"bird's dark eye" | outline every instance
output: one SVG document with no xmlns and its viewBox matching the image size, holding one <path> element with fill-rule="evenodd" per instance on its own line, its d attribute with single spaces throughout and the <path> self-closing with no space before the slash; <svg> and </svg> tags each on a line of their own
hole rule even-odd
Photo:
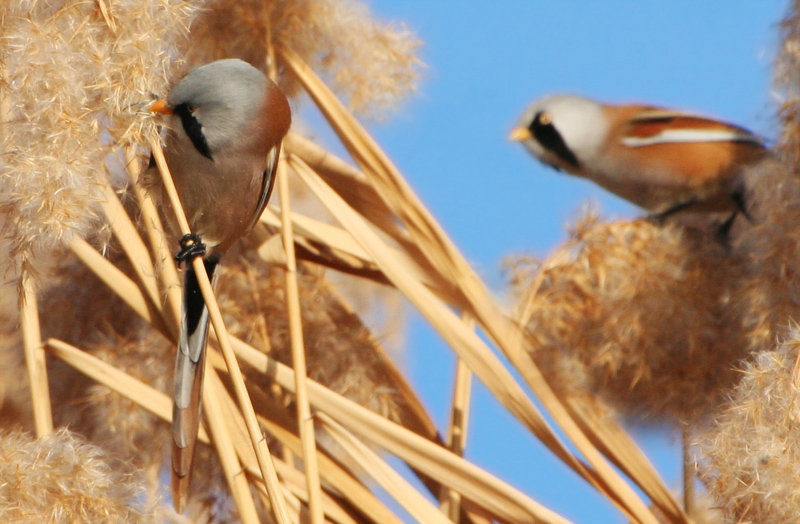
<svg viewBox="0 0 800 524">
<path fill-rule="evenodd" d="M 192 114 L 195 112 L 196 108 L 196 107 L 191 105 L 187 105 L 187 109 L 188 113 Z"/>
<path fill-rule="evenodd" d="M 552 114 L 546 111 L 542 111 L 536 114 L 529 128 L 531 133 L 541 146 L 550 151 L 566 163 L 577 168 L 579 166 L 579 162 L 577 158 L 567 145 L 562 136 L 553 124 L 553 119 Z"/>
<path fill-rule="evenodd" d="M 538 112 L 537 117 L 536 117 L 540 125 L 549 125 L 551 124 L 553 120 L 552 115 L 548 112 L 544 111 L 539 113 Z"/>
</svg>

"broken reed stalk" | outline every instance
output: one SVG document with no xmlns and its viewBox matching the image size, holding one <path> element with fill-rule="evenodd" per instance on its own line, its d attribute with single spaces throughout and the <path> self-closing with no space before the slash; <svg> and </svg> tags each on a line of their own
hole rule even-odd
<svg viewBox="0 0 800 524">
<path fill-rule="evenodd" d="M 281 231 L 286 261 L 285 273 L 287 310 L 292 360 L 295 371 L 296 385 L 297 423 L 303 447 L 303 461 L 306 477 L 311 524 L 322 524 L 324 520 L 321 500 L 322 496 L 318 472 L 314 420 L 310 409 L 306 384 L 307 374 L 304 339 L 303 338 L 301 311 L 291 214 L 291 208 L 288 178 L 285 162 L 282 158 L 278 163 L 276 174 L 280 199 L 281 217 Z"/>
<path fill-rule="evenodd" d="M 368 518 L 375 522 L 383 524 L 401 524 L 401 520 L 395 515 L 368 489 L 351 474 L 336 462 L 321 453 L 319 457 L 323 477 L 329 485 L 336 486 L 338 494 L 347 502 L 357 508 Z M 259 416 L 262 423 L 270 434 L 297 453 L 301 453 L 302 445 L 296 435 L 270 418 Z M 261 406 L 274 405 L 274 403 L 265 402 Z"/>
<path fill-rule="evenodd" d="M 469 367 L 461 358 L 457 357 L 455 378 L 451 406 L 451 415 L 446 442 L 447 448 L 457 455 L 462 456 L 466 447 L 466 442 L 469 418 L 471 391 L 472 373 Z M 461 505 L 461 495 L 443 484 L 440 496 L 440 508 L 454 523 L 459 521 Z M 462 314 L 464 322 L 474 328 L 474 320 L 467 313 Z"/>
<path fill-rule="evenodd" d="M 289 425 L 285 406 L 281 405 L 254 386 L 251 392 L 258 410 L 257 415 L 261 424 L 271 436 L 298 455 L 302 455 L 302 444 L 296 434 L 286 429 L 281 424 Z M 243 418 L 227 389 L 221 390 L 225 411 L 230 414 L 229 423 L 231 434 L 234 439 L 240 459 L 248 474 L 256 480 L 255 487 L 261 492 L 265 489 L 254 455 L 250 446 Z M 299 501 L 308 504 L 308 493 L 306 485 L 305 475 L 294 467 L 294 461 L 286 462 L 274 456 L 276 468 L 283 482 L 287 499 L 298 500 L 297 504 L 292 503 L 292 507 L 299 507 Z M 331 478 L 331 468 L 339 467 L 320 453 L 318 457 L 322 466 L 319 473 L 332 485 L 341 488 L 339 481 Z M 322 505 L 324 514 L 333 517 L 343 511 L 338 502 L 322 492 Z M 217 353 L 213 352 L 211 356 L 215 365 L 224 365 Z M 360 501 L 355 501 L 355 506 L 359 505 Z M 378 518 L 377 522 L 384 522 Z M 365 490 L 362 486 L 362 495 Z"/>
<path fill-rule="evenodd" d="M 45 354 L 42 346 L 38 307 L 34 278 L 29 269 L 23 268 L 20 278 L 20 306 L 21 316 L 20 320 L 26 364 L 30 386 L 34 419 L 37 437 L 41 438 L 52 434 L 53 430 L 52 414 Z"/>
<path fill-rule="evenodd" d="M 121 203 L 117 194 L 110 185 L 105 184 L 106 200 L 102 203 L 102 207 L 114 235 L 117 239 L 133 269 L 140 285 L 145 291 L 144 298 L 147 303 L 147 307 L 153 317 L 160 317 L 156 324 L 166 327 L 165 336 L 176 341 L 179 326 L 173 323 L 171 316 L 165 317 L 168 312 L 162 307 L 156 275 L 150 253 L 136 227 Z"/>
<path fill-rule="evenodd" d="M 200 289 L 208 310 L 210 319 L 226 363 L 240 408 L 245 418 L 246 425 L 261 472 L 269 494 L 273 515 L 279 524 L 290 524 L 291 522 L 267 444 L 256 418 L 253 406 L 245 385 L 242 373 L 236 360 L 227 331 L 209 279 L 201 258 L 195 257 L 192 262 Z M 165 188 L 176 216 L 182 235 L 190 233 L 189 225 L 182 208 L 178 194 L 168 169 L 158 137 L 150 137 L 149 141 L 152 153 L 161 174 Z"/>
</svg>

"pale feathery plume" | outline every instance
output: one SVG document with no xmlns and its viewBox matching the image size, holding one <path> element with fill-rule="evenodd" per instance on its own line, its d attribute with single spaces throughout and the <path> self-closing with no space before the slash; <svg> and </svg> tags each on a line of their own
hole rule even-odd
<svg viewBox="0 0 800 524">
<path fill-rule="evenodd" d="M 792 332 L 793 341 L 781 344 L 773 350 L 754 354 L 741 372 L 741 380 L 733 390 L 730 400 L 715 418 L 714 423 L 698 437 L 699 465 L 701 478 L 708 489 L 716 498 L 728 521 L 767 524 L 794 522 L 800 514 L 800 493 L 797 488 L 797 480 L 800 476 L 800 398 L 797 387 L 792 380 L 792 371 L 797 354 L 799 333 L 796 327 Z"/>
<path fill-rule="evenodd" d="M 190 67 L 227 57 L 236 57 L 264 69 L 269 55 L 267 43 L 291 49 L 330 82 L 334 90 L 358 113 L 380 117 L 407 94 L 415 90 L 421 64 L 416 54 L 421 41 L 402 24 L 380 22 L 374 18 L 365 4 L 352 0 L 303 0 L 266 2 L 259 0 L 232 2 L 225 0 L 210 0 L 206 6 L 208 10 L 200 13 L 192 23 L 189 43 L 184 51 Z M 292 76 L 281 74 L 278 83 L 288 96 L 296 96 L 301 88 Z M 278 62 L 278 72 L 284 69 Z"/>
<path fill-rule="evenodd" d="M 0 519 L 4 522 L 86 522 L 125 523 L 150 523 L 156 521 L 156 512 L 142 503 L 141 479 L 117 468 L 115 462 L 100 449 L 62 428 L 50 436 L 38 440 L 25 433 L 0 433 L 0 501 Z"/>
<path fill-rule="evenodd" d="M 628 417 L 647 422 L 691 421 L 703 416 L 724 399 L 725 392 L 737 378 L 732 366 L 746 355 L 737 320 L 729 316 L 728 305 L 732 284 L 742 275 L 742 261 L 730 255 L 724 247 L 674 225 L 659 226 L 647 220 L 602 223 L 591 214 L 581 219 L 571 232 L 571 238 L 542 263 L 521 256 L 508 262 L 517 273 L 512 286 L 519 299 L 518 311 L 523 312 L 528 304 L 525 326 L 533 357 L 558 393 L 567 396 L 599 397 Z"/>
<path fill-rule="evenodd" d="M 168 71 L 193 9 L 184 1 L 145 2 L 128 0 L 114 2 L 106 20 L 95 2 L 5 2 L 0 9 L 0 31 L 3 35 L 0 51 L 0 106 L 3 125 L 0 129 L 0 189 L 4 236 L 8 237 L 10 257 L 2 269 L 19 269 L 23 266 L 39 269 L 46 260 L 65 246 L 74 235 L 86 238 L 100 228 L 98 203 L 103 199 L 102 185 L 105 177 L 103 160 L 118 142 L 141 143 L 143 131 L 156 129 L 154 119 L 137 109 L 155 93 L 164 92 Z"/>
</svg>

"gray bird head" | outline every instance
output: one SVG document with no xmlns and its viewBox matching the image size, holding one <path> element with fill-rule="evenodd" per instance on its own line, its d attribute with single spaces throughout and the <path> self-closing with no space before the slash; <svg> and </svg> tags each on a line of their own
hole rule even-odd
<svg viewBox="0 0 800 524">
<path fill-rule="evenodd" d="M 205 156 L 213 160 L 214 153 L 225 147 L 233 141 L 241 131 L 243 122 L 247 122 L 256 114 L 265 101 L 268 80 L 262 72 L 245 62 L 238 59 L 224 59 L 207 64 L 191 71 L 172 88 L 167 97 L 167 106 L 180 118 L 182 127 L 194 145 Z"/>
<path fill-rule="evenodd" d="M 518 123 L 518 127 L 512 131 L 510 138 L 521 142 L 539 160 L 557 169 L 573 172 L 580 170 L 582 163 L 590 159 L 602 147 L 608 131 L 608 124 L 601 104 L 581 97 L 570 95 L 552 95 L 536 101 L 525 110 Z"/>
</svg>

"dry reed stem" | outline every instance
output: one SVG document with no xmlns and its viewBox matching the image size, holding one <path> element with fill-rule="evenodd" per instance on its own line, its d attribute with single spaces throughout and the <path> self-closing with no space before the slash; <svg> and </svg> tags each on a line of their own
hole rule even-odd
<svg viewBox="0 0 800 524">
<path fill-rule="evenodd" d="M 462 457 L 466 446 L 470 407 L 472 372 L 463 360 L 458 356 L 456 364 L 456 369 L 450 413 L 450 420 L 446 442 L 447 449 Z M 443 485 L 440 494 L 440 508 L 451 521 L 457 522 L 460 516 L 461 502 L 461 495 Z M 474 329 L 474 321 L 467 315 L 462 315 L 466 324 L 471 325 Z"/>
<path fill-rule="evenodd" d="M 442 278 L 428 259 L 421 246 L 412 239 L 407 230 L 398 224 L 397 217 L 374 188 L 370 184 L 365 174 L 351 166 L 328 151 L 293 132 L 289 132 L 284 141 L 286 151 L 299 157 L 307 164 L 358 212 L 397 243 L 399 247 L 419 265 L 423 272 L 431 276 L 431 280 L 437 288 L 448 286 L 444 291 L 449 302 L 460 309 L 465 307 L 464 298 L 458 287 L 448 280 Z"/>
<path fill-rule="evenodd" d="M 294 467 L 279 459 L 274 460 L 279 477 L 283 480 L 285 487 L 300 501 L 308 505 L 308 494 L 306 488 L 306 484 L 305 475 Z M 343 507 L 338 504 L 336 500 L 327 493 L 323 491 L 321 495 L 324 509 L 324 514 L 329 521 L 341 524 L 358 524 L 357 520 L 345 511 Z M 256 483 L 257 489 L 263 490 L 263 482 Z"/>
<path fill-rule="evenodd" d="M 171 332 L 164 322 L 160 312 L 141 290 L 137 284 L 112 263 L 98 252 L 87 242 L 75 236 L 69 243 L 70 250 L 110 289 L 118 296 L 127 303 L 130 308 L 161 333 L 168 337 Z"/>
<path fill-rule="evenodd" d="M 42 345 L 38 306 L 34 279 L 29 270 L 23 270 L 19 289 L 21 312 L 20 319 L 26 364 L 32 399 L 32 404 L 37 437 L 41 438 L 50 435 L 53 431 L 53 425 L 47 369 L 45 355 Z"/>
<path fill-rule="evenodd" d="M 604 472 L 606 480 L 589 470 L 566 449 L 541 416 L 537 409 L 511 375 L 478 336 L 471 330 L 446 306 L 410 275 L 385 252 L 385 245 L 348 205 L 315 175 L 302 161 L 290 156 L 289 160 L 295 171 L 328 208 L 341 224 L 353 234 L 372 255 L 384 272 L 432 324 L 503 404 L 568 465 L 607 494 L 622 493 L 622 499 L 611 498 L 621 504 L 624 512 L 629 507 L 640 514 L 640 520 L 647 521 L 648 508 L 605 462 L 588 442 L 584 440 L 584 454 L 590 456 Z M 597 481 L 608 482 L 605 487 Z M 577 436 L 586 439 L 578 430 Z"/>
<path fill-rule="evenodd" d="M 172 411 L 172 401 L 168 396 L 126 373 L 86 352 L 60 340 L 50 339 L 45 342 L 44 348 L 53 355 L 88 377 L 116 392 L 165 421 L 171 421 Z M 206 444 L 211 442 L 205 429 L 201 426 L 198 433 L 198 440 Z"/>
<path fill-rule="evenodd" d="M 393 498 L 413 517 L 419 522 L 435 524 L 449 524 L 449 520 L 439 509 L 418 492 L 380 457 L 331 418 L 323 413 L 318 416 L 326 432 L 350 458 Z"/>
<path fill-rule="evenodd" d="M 233 386 L 241 409 L 244 415 L 248 431 L 270 498 L 272 512 L 279 524 L 287 524 L 291 522 L 280 488 L 280 484 L 276 474 L 266 440 L 261 432 L 239 367 L 210 282 L 201 258 L 195 257 L 192 261 L 202 295 L 208 310 L 210 319 L 220 345 L 221 350 L 233 382 Z M 181 206 L 180 200 L 170 174 L 159 141 L 154 137 L 150 137 L 151 150 L 157 165 L 182 235 L 190 233 L 189 225 Z"/>
<path fill-rule="evenodd" d="M 214 445 L 241 519 L 244 524 L 258 524 L 260 520 L 255 505 L 247 478 L 244 474 L 234 446 L 229 425 L 226 421 L 229 416 L 222 404 L 222 396 L 224 387 L 213 367 L 208 367 L 206 373 L 203 394 L 203 403 L 204 411 Z M 179 493 L 188 493 L 188 484 L 190 476 L 179 479 L 188 483 Z M 186 507 L 184 501 L 181 507 Z"/>
<path fill-rule="evenodd" d="M 109 184 L 105 188 L 106 200 L 101 205 L 110 226 L 121 247 L 128 259 L 138 279 L 139 284 L 143 287 L 147 297 L 157 310 L 161 312 L 161 303 L 157 283 L 155 279 L 155 270 L 148 250 L 138 232 L 136 227 L 125 210 L 117 194 Z M 165 324 L 169 325 L 168 319 L 164 318 Z"/>
<path fill-rule="evenodd" d="M 317 460 L 314 421 L 309 405 L 306 384 L 307 374 L 305 348 L 303 337 L 296 263 L 294 246 L 289 189 L 285 161 L 281 160 L 278 165 L 276 174 L 280 199 L 282 226 L 281 232 L 286 260 L 285 268 L 286 286 L 286 297 L 292 359 L 296 381 L 296 397 L 298 426 L 303 448 L 303 460 L 309 498 L 309 510 L 312 524 L 322 524 L 324 518 L 322 510 L 321 493 Z"/>
<path fill-rule="evenodd" d="M 464 496 L 502 519 L 514 521 L 524 515 L 548 515 L 552 513 L 517 490 L 460 457 L 456 456 L 439 445 L 400 426 L 309 379 L 308 384 L 310 402 L 315 408 L 328 414 L 344 426 L 407 462 L 410 466 L 423 472 L 440 482 L 451 486 Z M 272 359 L 244 342 L 239 341 L 236 346 L 237 354 L 245 361 L 263 373 L 268 373 L 278 385 L 291 392 L 294 387 L 294 370 Z M 210 360 L 211 365 L 220 366 L 220 362 Z"/>
<path fill-rule="evenodd" d="M 256 480 L 255 487 L 260 490 L 266 489 L 258 468 L 256 460 L 249 442 L 243 418 L 227 389 L 221 389 L 219 398 L 224 402 L 224 408 L 229 415 L 230 431 L 241 461 L 248 474 Z M 275 408 L 274 401 L 256 388 L 251 386 L 251 395 L 258 410 L 257 415 L 262 425 L 269 434 L 283 445 L 301 455 L 302 451 L 302 444 L 296 434 L 288 432 L 274 421 L 268 421 L 261 412 L 269 412 L 268 415 L 273 415 L 285 425 L 288 417 L 283 406 Z M 279 476 L 285 483 L 291 497 L 308 504 L 308 493 L 306 485 L 305 475 L 284 461 L 273 458 Z M 329 496 L 322 491 L 321 497 L 324 514 L 336 520 L 334 516 L 342 514 L 343 509 Z M 330 482 L 331 475 L 330 468 L 339 468 L 319 453 L 318 457 L 322 465 L 320 474 Z M 222 366 L 224 362 L 217 353 L 213 351 L 212 355 L 218 366 Z M 295 483 L 287 482 L 289 475 Z M 339 487 L 338 482 L 331 482 L 332 485 Z M 274 433 L 271 428 L 281 428 Z"/>
<path fill-rule="evenodd" d="M 339 495 L 368 517 L 377 522 L 400 523 L 399 519 L 367 488 L 342 466 L 321 452 L 318 455 L 321 475 L 328 485 L 335 486 Z M 255 387 L 252 393 L 260 410 L 259 419 L 266 431 L 292 452 L 298 455 L 302 454 L 302 444 L 296 430 L 294 420 L 289 420 L 284 406 Z M 256 471 L 250 470 L 252 474 L 257 475 Z"/>
<path fill-rule="evenodd" d="M 302 214 L 292 213 L 292 221 L 296 242 L 300 242 L 298 235 L 304 236 L 310 244 L 324 246 L 326 253 L 340 254 L 340 259 L 344 263 L 349 263 L 353 274 L 371 279 L 370 275 L 359 274 L 359 271 L 380 271 L 370 254 L 364 250 L 351 233 L 339 227 L 319 221 Z M 416 261 L 405 251 L 393 247 L 387 246 L 398 260 L 402 261 L 417 278 L 444 300 L 451 303 L 455 298 L 443 284 L 442 280 L 437 280 L 419 266 Z M 280 221 L 276 213 L 268 207 L 262 215 L 261 222 L 274 227 L 280 227 Z M 384 276 L 380 283 L 391 285 Z M 333 269 L 345 270 L 341 266 Z M 316 263 L 325 263 L 320 260 Z"/>
<path fill-rule="evenodd" d="M 368 518 L 377 523 L 399 524 L 403 521 L 395 515 L 368 489 L 350 473 L 346 471 L 339 465 L 321 453 L 318 458 L 320 463 L 322 476 L 330 485 L 336 486 L 339 493 L 344 499 L 357 508 Z M 293 433 L 269 418 L 258 415 L 266 430 L 283 444 L 298 454 L 302 453 L 302 445 L 299 438 Z M 258 404 L 263 407 L 275 405 L 265 398 L 265 402 Z M 274 409 L 283 412 L 282 407 Z"/>
<path fill-rule="evenodd" d="M 519 328 L 500 313 L 488 292 L 446 235 L 420 202 L 389 160 L 365 131 L 309 67 L 291 50 L 280 49 L 284 59 L 320 108 L 350 153 L 370 177 L 380 195 L 408 228 L 411 235 L 428 248 L 423 251 L 440 274 L 458 283 L 470 305 L 470 309 L 493 340 L 515 366 L 539 399 L 595 470 L 580 474 L 622 506 L 624 512 L 631 512 L 644 522 L 654 522 L 652 513 L 643 502 L 607 463 L 580 428 L 589 426 L 574 421 L 560 399 L 553 391 L 520 342 Z M 660 484 L 659 489 L 647 493 L 665 513 L 679 520 L 684 517 L 669 491 L 657 477 L 653 479 L 631 479 L 645 489 L 652 484 Z M 570 463 L 571 454 L 567 453 L 565 462 Z M 577 471 L 582 472 L 584 467 L 576 464 Z M 612 443 L 616 446 L 630 443 L 630 439 L 624 443 Z"/>
<path fill-rule="evenodd" d="M 172 340 L 177 340 L 180 327 L 181 311 L 181 287 L 176 265 L 165 241 L 164 228 L 153 200 L 140 184 L 141 174 L 141 164 L 132 146 L 127 146 L 125 150 L 126 169 L 141 212 L 141 219 L 158 272 L 158 281 L 162 292 L 166 297 L 166 304 L 165 319 L 168 310 L 169 314 L 167 325 L 172 334 Z"/>
<path fill-rule="evenodd" d="M 592 444 L 630 478 L 639 479 L 637 483 L 645 493 L 658 493 L 666 487 L 648 458 L 619 424 L 611 418 L 605 406 L 593 405 L 585 398 L 568 397 L 564 399 L 566 407 L 580 425 L 582 430 L 590 436 Z M 687 523 L 687 517 L 671 492 L 667 492 L 661 500 L 661 504 L 667 504 L 671 511 L 664 511 L 654 498 L 653 502 L 663 515 L 666 521 L 676 523 Z M 632 445 L 625 445 L 628 441 Z"/>
</svg>

